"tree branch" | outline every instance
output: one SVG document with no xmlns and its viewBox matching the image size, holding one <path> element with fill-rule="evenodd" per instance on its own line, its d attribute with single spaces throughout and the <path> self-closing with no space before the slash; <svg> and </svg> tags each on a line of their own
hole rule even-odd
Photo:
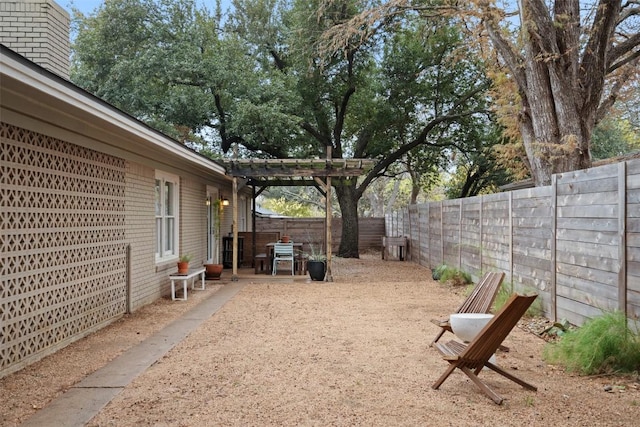
<svg viewBox="0 0 640 427">
<path fill-rule="evenodd" d="M 419 136 L 409 143 L 401 146 L 398 150 L 390 154 L 375 165 L 360 183 L 358 187 L 358 193 L 364 190 L 371 182 L 375 178 L 395 162 L 400 159 L 406 154 L 415 148 L 426 143 L 427 136 L 439 124 L 448 122 L 452 122 L 458 119 L 482 112 L 486 110 L 474 110 L 456 114 L 444 115 L 433 119 L 424 127 Z M 447 147 L 455 144 L 447 143 L 443 144 L 431 143 L 430 146 L 437 147 Z"/>
<path fill-rule="evenodd" d="M 504 61 L 507 67 L 514 78 L 518 86 L 523 92 L 527 87 L 527 82 L 526 75 L 522 66 L 522 58 L 518 55 L 515 52 L 507 41 L 502 36 L 493 19 L 484 20 L 484 25 L 493 43 L 495 48 Z"/>
<path fill-rule="evenodd" d="M 609 65 L 607 72 L 611 72 L 638 57 L 640 50 L 639 50 L 625 57 L 623 57 L 640 45 L 640 33 L 638 33 L 633 35 L 623 42 L 615 46 L 610 50 L 609 57 Z"/>
</svg>

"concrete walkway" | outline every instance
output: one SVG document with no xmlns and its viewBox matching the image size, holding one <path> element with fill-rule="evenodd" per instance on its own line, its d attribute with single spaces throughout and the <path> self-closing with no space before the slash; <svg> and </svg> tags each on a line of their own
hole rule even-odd
<svg viewBox="0 0 640 427">
<path fill-rule="evenodd" d="M 44 408 L 36 413 L 20 426 L 26 427 L 37 426 L 77 427 L 85 425 L 107 404 L 131 382 L 179 343 L 202 323 L 213 315 L 245 286 L 246 282 L 233 282 L 226 285 L 179 318 L 142 342 L 133 347 L 105 366 L 75 385 Z"/>
</svg>

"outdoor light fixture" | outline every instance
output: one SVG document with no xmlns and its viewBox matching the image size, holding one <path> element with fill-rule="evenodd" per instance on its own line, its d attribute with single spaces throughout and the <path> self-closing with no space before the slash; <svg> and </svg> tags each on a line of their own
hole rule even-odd
<svg viewBox="0 0 640 427">
<path fill-rule="evenodd" d="M 230 203 L 228 199 L 227 198 L 223 198 L 222 201 L 222 205 L 225 206 L 229 206 Z"/>
<path fill-rule="evenodd" d="M 208 206 L 210 206 L 211 202 L 210 199 L 206 199 L 205 201 L 205 205 Z"/>
</svg>

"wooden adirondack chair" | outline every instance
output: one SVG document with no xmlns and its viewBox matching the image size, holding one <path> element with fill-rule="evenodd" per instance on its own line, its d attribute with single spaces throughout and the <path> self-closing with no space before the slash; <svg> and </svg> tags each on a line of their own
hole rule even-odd
<svg viewBox="0 0 640 427">
<path fill-rule="evenodd" d="M 490 309 L 497 295 L 499 289 L 505 277 L 505 273 L 501 272 L 486 272 L 476 285 L 471 293 L 455 313 L 487 313 Z M 452 332 L 448 317 L 444 319 L 433 319 L 430 321 L 440 327 L 441 329 L 430 345 L 433 346 L 442 336 L 447 331 Z"/>
<path fill-rule="evenodd" d="M 450 365 L 437 381 L 431 387 L 436 390 L 456 368 L 461 370 L 490 398 L 497 404 L 502 404 L 503 398 L 487 386 L 478 376 L 484 366 L 513 381 L 529 390 L 536 391 L 536 387 L 506 371 L 489 361 L 492 356 L 538 295 L 535 294 L 528 296 L 513 294 L 500 311 L 468 345 L 452 340 L 445 344 L 435 343 L 436 348 Z"/>
</svg>

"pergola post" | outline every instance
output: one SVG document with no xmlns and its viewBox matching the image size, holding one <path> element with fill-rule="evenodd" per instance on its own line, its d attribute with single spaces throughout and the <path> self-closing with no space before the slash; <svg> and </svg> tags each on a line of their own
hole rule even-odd
<svg viewBox="0 0 640 427">
<path fill-rule="evenodd" d="M 332 207 L 331 203 L 332 193 L 332 189 L 331 176 L 326 176 L 326 187 L 325 192 L 326 204 L 326 239 L 325 237 L 326 245 L 326 270 L 325 281 L 329 282 L 333 282 L 332 271 Z M 332 146 L 327 144 L 326 152 L 327 160 L 331 161 L 332 151 Z"/>
<path fill-rule="evenodd" d="M 238 279 L 238 212 L 238 190 L 237 177 L 234 176 L 232 180 L 232 202 L 233 206 L 232 225 L 233 236 L 232 255 L 232 281 L 237 281 Z"/>
<path fill-rule="evenodd" d="M 313 185 L 323 189 L 326 199 L 325 205 L 326 211 L 326 233 L 325 237 L 327 258 L 326 265 L 325 281 L 333 282 L 332 270 L 332 176 L 343 177 L 360 176 L 373 166 L 374 161 L 370 159 L 332 159 L 332 148 L 329 144 L 326 148 L 326 159 L 238 159 L 226 160 L 227 174 L 233 176 L 233 280 L 237 280 L 238 234 L 238 199 L 237 195 L 238 189 L 237 177 L 241 177 L 246 180 L 249 185 L 261 187 L 260 192 L 253 192 L 253 213 L 254 217 L 253 230 L 255 240 L 255 198 L 263 190 L 270 186 L 303 185 Z"/>
</svg>

